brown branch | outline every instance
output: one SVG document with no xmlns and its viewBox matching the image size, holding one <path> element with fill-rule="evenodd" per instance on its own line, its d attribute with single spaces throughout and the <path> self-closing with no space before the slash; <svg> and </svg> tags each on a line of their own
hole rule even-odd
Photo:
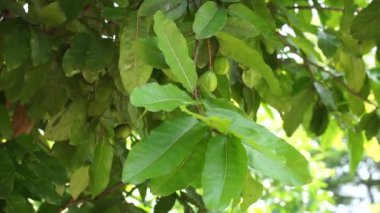
<svg viewBox="0 0 380 213">
<path fill-rule="evenodd" d="M 126 184 L 121 182 L 105 190 L 100 194 L 94 198 L 90 197 L 92 196 L 87 196 L 81 197 L 77 199 L 70 199 L 59 208 L 58 207 L 57 213 L 59 213 L 63 211 L 67 208 L 80 204 L 86 202 L 90 200 L 98 200 L 103 198 L 126 186 Z M 139 186 L 137 185 L 128 192 L 127 195 L 128 196 Z"/>
<path fill-rule="evenodd" d="M 319 10 L 325 10 L 332 11 L 343 12 L 344 10 L 344 8 L 332 7 L 323 7 L 319 6 L 305 5 L 300 5 L 296 6 L 285 6 L 286 9 L 291 10 L 310 10 L 314 9 Z"/>
</svg>

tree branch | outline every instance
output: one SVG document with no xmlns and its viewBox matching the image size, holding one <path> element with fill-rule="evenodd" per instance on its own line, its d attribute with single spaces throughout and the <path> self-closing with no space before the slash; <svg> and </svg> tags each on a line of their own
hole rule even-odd
<svg viewBox="0 0 380 213">
<path fill-rule="evenodd" d="M 92 200 L 98 200 L 103 198 L 126 186 L 126 184 L 121 182 L 105 190 L 100 194 L 93 199 L 92 198 L 91 196 L 86 196 L 76 199 L 71 199 L 69 200 L 60 207 L 57 211 L 57 213 L 59 213 L 63 211 L 67 208 Z M 128 196 L 139 186 L 137 185 L 128 192 L 127 195 Z"/>
<path fill-rule="evenodd" d="M 324 7 L 308 5 L 299 5 L 297 6 L 286 6 L 285 8 L 289 10 L 314 10 L 312 9 L 321 10 L 325 10 L 332 11 L 343 12 L 344 10 L 344 8 L 330 7 Z"/>
</svg>

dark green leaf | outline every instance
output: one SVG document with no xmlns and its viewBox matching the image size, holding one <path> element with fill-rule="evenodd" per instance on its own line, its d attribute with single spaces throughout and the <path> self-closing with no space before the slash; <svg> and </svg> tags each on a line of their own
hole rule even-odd
<svg viewBox="0 0 380 213">
<path fill-rule="evenodd" d="M 12 135 L 13 131 L 10 117 L 8 113 L 8 111 L 4 106 L 0 105 L 0 138 L 9 139 L 13 136 Z"/>
<path fill-rule="evenodd" d="M 74 19 L 78 17 L 79 15 L 84 6 L 87 4 L 88 0 L 58 0 L 61 10 L 62 10 L 69 21 Z"/>
<path fill-rule="evenodd" d="M 157 203 L 154 207 L 154 213 L 166 213 L 170 211 L 173 207 L 175 203 L 176 199 L 176 196 L 177 195 L 173 194 L 172 195 L 164 197 L 161 197 L 157 199 Z"/>
<path fill-rule="evenodd" d="M 146 37 L 148 38 L 143 38 L 136 41 L 135 46 L 137 57 L 144 61 L 147 64 L 156 68 L 162 69 L 166 69 L 170 67 L 166 64 L 165 59 L 162 53 L 158 47 L 157 40 L 155 37 Z"/>
<path fill-rule="evenodd" d="M 0 160 L 1 164 L 0 171 L 0 199 L 4 199 L 5 198 L 12 192 L 13 188 L 15 171 L 15 167 L 11 157 L 7 152 L 7 150 L 3 149 L 0 145 Z"/>
<path fill-rule="evenodd" d="M 379 11 L 380 7 L 380 1 L 378 0 L 374 0 L 364 9 L 360 11 L 358 15 L 352 20 L 351 27 L 351 33 L 354 38 L 362 40 L 371 39 L 378 39 L 380 35 L 380 33 L 377 29 L 377 28 L 380 24 L 380 15 Z"/>
</svg>

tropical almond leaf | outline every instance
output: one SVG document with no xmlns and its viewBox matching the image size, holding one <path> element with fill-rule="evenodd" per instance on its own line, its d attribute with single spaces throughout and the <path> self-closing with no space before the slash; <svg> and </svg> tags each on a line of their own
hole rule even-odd
<svg viewBox="0 0 380 213">
<path fill-rule="evenodd" d="M 311 176 L 308 162 L 303 155 L 298 152 L 297 150 L 282 139 L 277 137 L 264 127 L 254 122 L 247 118 L 241 113 L 231 104 L 225 101 L 217 100 L 213 101 L 207 100 L 205 102 L 207 116 L 215 116 L 226 119 L 230 119 L 231 123 L 228 133 L 229 133 L 242 140 L 248 154 L 248 162 L 249 166 L 258 171 L 264 175 L 279 181 L 286 185 L 303 185 L 311 181 Z"/>
<path fill-rule="evenodd" d="M 185 159 L 198 142 L 204 138 L 207 132 L 207 126 L 199 122 L 195 119 L 187 116 L 188 117 L 181 117 L 167 121 L 157 128 L 152 131 L 150 135 L 134 146 L 127 158 L 124 165 L 122 181 L 130 183 L 137 184 L 142 182 L 149 178 L 153 178 L 169 174 L 172 171 L 179 166 L 181 162 Z"/>
<path fill-rule="evenodd" d="M 184 1 L 186 0 L 145 0 L 141 5 L 138 11 L 138 15 L 141 16 L 150 16 L 154 15 L 157 11 L 160 11 L 165 12 L 171 10 L 171 9 L 176 7 Z"/>
<path fill-rule="evenodd" d="M 172 172 L 167 175 L 156 178 L 151 180 L 151 189 L 153 194 L 162 196 L 166 196 L 171 194 L 180 189 L 186 188 L 188 186 L 197 179 L 200 175 L 203 169 L 204 160 L 207 147 L 207 141 L 200 141 L 193 150 L 193 151 L 188 153 L 179 166 L 175 168 Z"/>
<path fill-rule="evenodd" d="M 75 170 L 70 179 L 70 190 L 71 194 L 74 199 L 77 199 L 80 194 L 86 189 L 89 183 L 89 166 L 83 166 L 76 170 Z"/>
<path fill-rule="evenodd" d="M 122 84 L 127 94 L 130 94 L 135 87 L 142 85 L 147 82 L 151 75 L 152 71 L 152 67 L 146 64 L 138 57 L 137 57 L 135 44 L 141 35 L 145 34 L 145 27 L 146 23 L 142 20 L 139 19 L 135 13 L 131 13 L 127 19 L 126 24 L 122 31 L 120 39 L 120 47 L 119 66 L 119 70 Z"/>
<path fill-rule="evenodd" d="M 184 87 L 191 93 L 195 88 L 197 83 L 197 75 L 194 63 L 188 54 L 188 49 L 186 41 L 184 37 L 173 21 L 166 18 L 163 13 L 159 11 L 154 16 L 154 30 L 157 36 L 158 40 L 158 45 L 159 49 L 163 52 L 165 59 L 167 63 L 170 67 L 173 73 Z"/>
<path fill-rule="evenodd" d="M 148 110 L 153 112 L 162 111 L 171 111 L 178 107 L 182 105 L 194 104 L 196 102 L 190 98 L 186 93 L 177 87 L 172 84 L 162 85 L 157 84 L 159 83 L 149 83 L 137 88 L 132 92 L 131 97 L 131 102 L 133 106 L 140 107 L 144 107 Z"/>
<path fill-rule="evenodd" d="M 244 187 L 242 193 L 242 197 L 243 201 L 240 205 L 243 210 L 247 209 L 250 205 L 254 203 L 259 199 L 262 194 L 263 190 L 263 188 L 262 184 L 261 184 L 254 179 L 252 177 L 250 173 L 248 172 L 247 172 L 245 180 Z"/>
<path fill-rule="evenodd" d="M 108 185 L 110 179 L 110 175 L 112 164 L 114 152 L 112 145 L 104 138 L 99 141 L 95 148 L 95 152 L 94 161 L 90 168 L 90 189 L 92 197 L 95 197 L 101 193 Z"/>
<path fill-rule="evenodd" d="M 222 29 L 225 24 L 227 20 L 227 13 L 224 9 L 219 9 L 217 4 L 216 3 L 212 1 L 208 1 L 202 5 L 196 13 L 193 25 L 193 31 L 194 31 L 196 35 L 196 39 L 204 39 L 213 36 Z"/>
<path fill-rule="evenodd" d="M 219 135 L 214 137 L 209 141 L 206 156 L 204 168 L 202 175 L 202 183 L 205 203 L 208 208 L 212 210 L 222 210 L 228 206 L 234 198 L 239 196 L 242 191 L 246 172 L 247 170 L 247 159 L 246 152 L 241 144 L 240 140 L 234 137 L 228 137 Z"/>
<path fill-rule="evenodd" d="M 279 95 L 281 92 L 280 84 L 278 80 L 275 76 L 272 70 L 264 61 L 262 57 L 259 52 L 250 47 L 241 40 L 233 36 L 223 32 L 220 32 L 216 35 L 217 37 L 223 52 L 230 57 L 236 61 L 254 70 L 260 74 L 265 80 L 269 86 L 271 91 L 275 94 Z"/>
<path fill-rule="evenodd" d="M 380 6 L 380 1 L 376 0 L 374 0 L 364 9 L 360 11 L 358 15 L 352 20 L 351 25 L 351 34 L 354 38 L 362 40 L 373 39 L 377 39 L 380 37 L 380 33 L 378 29 L 378 27 L 380 24 L 380 12 L 379 14 Z"/>
</svg>

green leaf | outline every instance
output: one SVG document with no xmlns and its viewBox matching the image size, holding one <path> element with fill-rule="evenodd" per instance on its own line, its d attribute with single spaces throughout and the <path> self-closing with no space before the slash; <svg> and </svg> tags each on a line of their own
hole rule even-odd
<svg viewBox="0 0 380 213">
<path fill-rule="evenodd" d="M 133 106 L 140 107 L 145 107 L 147 110 L 155 112 L 160 111 L 171 111 L 178 107 L 182 105 L 187 105 L 196 103 L 184 92 L 177 87 L 172 84 L 162 85 L 155 83 L 149 83 L 137 88 L 132 92 L 131 97 L 131 102 Z"/>
<path fill-rule="evenodd" d="M 207 132 L 207 128 L 204 124 L 200 123 L 195 119 L 190 117 L 179 117 L 165 122 L 157 128 L 152 131 L 150 135 L 134 146 L 127 158 L 124 165 L 122 181 L 136 184 L 141 183 L 147 179 L 162 176 L 168 174 L 180 165 L 180 164 L 193 149 L 198 142 L 202 140 Z"/>
<path fill-rule="evenodd" d="M 74 171 L 70 179 L 70 190 L 71 194 L 74 199 L 77 199 L 82 192 L 86 189 L 89 183 L 89 166 L 84 166 Z"/>
<path fill-rule="evenodd" d="M 373 39 L 377 39 L 380 37 L 380 33 L 378 29 L 378 26 L 380 26 L 380 12 L 379 14 L 380 6 L 380 1 L 376 0 L 374 0 L 364 9 L 360 11 L 358 15 L 352 20 L 351 25 L 351 34 L 354 38 L 362 40 Z"/>
<path fill-rule="evenodd" d="M 215 116 L 226 119 L 230 119 L 231 123 L 228 133 L 229 133 L 242 140 L 248 154 L 248 162 L 249 166 L 266 176 L 277 180 L 286 185 L 303 185 L 311 181 L 311 177 L 308 162 L 303 155 L 285 141 L 277 137 L 264 127 L 248 119 L 231 104 L 225 101 L 219 100 L 212 101 L 208 100 L 205 103 L 207 116 Z"/>
<path fill-rule="evenodd" d="M 38 11 L 38 18 L 39 22 L 49 27 L 56 27 L 62 24 L 66 21 L 66 17 L 64 13 L 61 11 L 60 4 L 56 1 L 54 1 L 45 6 Z"/>
<path fill-rule="evenodd" d="M 354 175 L 359 164 L 363 157 L 364 151 L 364 140 L 362 132 L 358 132 L 353 130 L 348 130 L 347 135 L 347 146 L 349 155 L 350 163 L 349 161 L 350 173 L 352 175 Z"/>
<path fill-rule="evenodd" d="M 81 105 L 73 103 L 66 109 L 62 112 L 54 116 L 49 119 L 44 131 L 44 135 L 46 139 L 56 141 L 64 141 L 69 139 L 70 135 L 71 128 L 74 122 L 78 120 L 79 119 L 84 119 L 85 114 L 83 107 Z"/>
<path fill-rule="evenodd" d="M 204 201 L 207 207 L 212 210 L 222 210 L 230 204 L 232 199 L 240 195 L 243 188 L 244 180 L 247 169 L 247 159 L 246 152 L 240 142 L 237 138 L 218 135 L 213 137 L 208 144 L 204 168 L 202 175 L 202 184 L 204 197 Z"/>
<path fill-rule="evenodd" d="M 112 164 L 114 152 L 113 148 L 109 141 L 111 138 L 103 138 L 98 141 L 95 150 L 94 162 L 90 167 L 90 188 L 91 194 L 93 198 L 100 194 L 108 185 L 110 179 L 110 175 Z"/>
<path fill-rule="evenodd" d="M 151 183 L 151 190 L 153 194 L 162 196 L 166 196 L 173 193 L 178 190 L 183 189 L 190 185 L 195 180 L 199 177 L 203 169 L 204 160 L 207 147 L 207 141 L 200 141 L 192 151 L 187 154 L 186 158 L 184 158 L 182 162 L 172 171 L 167 175 L 162 176 L 151 180 L 150 185 Z"/>
<path fill-rule="evenodd" d="M 163 13 L 157 12 L 154 16 L 154 30 L 157 36 L 158 40 L 158 45 L 159 49 L 163 52 L 165 59 L 167 63 L 170 67 L 173 73 L 184 87 L 191 93 L 195 88 L 197 83 L 197 75 L 194 63 L 188 54 L 188 48 L 185 39 L 177 27 L 174 22 L 166 18 Z"/>
<path fill-rule="evenodd" d="M 158 198 L 157 201 L 156 205 L 154 207 L 154 212 L 152 213 L 166 213 L 170 211 L 173 207 L 175 203 L 177 197 L 174 193 L 173 195 Z"/>
<path fill-rule="evenodd" d="M 112 40 L 108 39 L 96 38 L 95 40 L 94 38 L 86 53 L 86 59 L 85 64 L 86 70 L 88 70 L 92 72 L 97 72 L 105 70 L 105 69 L 110 63 L 112 59 L 114 51 L 114 48 Z"/>
<path fill-rule="evenodd" d="M 287 136 L 291 136 L 293 133 L 298 127 L 302 122 L 305 114 L 313 105 L 314 102 L 315 104 L 315 95 L 312 90 L 308 89 L 305 89 L 294 95 L 292 100 L 292 104 L 288 112 L 285 112 L 285 113 L 283 117 L 284 124 L 283 122 L 283 127 L 287 135 Z"/>
<path fill-rule="evenodd" d="M 135 42 L 139 39 L 140 36 L 146 34 L 146 29 L 147 25 L 146 21 L 139 19 L 135 13 L 131 13 L 127 19 L 126 24 L 122 30 L 120 41 L 119 71 L 122 83 L 125 90 L 127 94 L 131 94 L 132 90 L 136 87 L 141 85 L 147 82 L 151 75 L 152 71 L 152 67 L 144 63 L 141 59 L 137 57 L 136 53 L 137 51 L 134 46 Z"/>
<path fill-rule="evenodd" d="M 70 47 L 65 53 L 62 60 L 62 65 L 65 73 L 67 77 L 70 77 L 78 73 L 84 69 L 85 68 L 85 64 L 87 51 L 91 44 L 92 39 L 93 39 L 91 35 L 87 33 L 78 33 L 74 38 L 72 42 Z"/>
<path fill-rule="evenodd" d="M 31 47 L 31 56 L 33 64 L 33 65 L 37 65 L 45 63 L 49 61 L 52 55 L 52 41 L 50 37 L 44 33 L 39 31 L 33 30 L 31 30 L 31 39 L 30 43 Z"/>
<path fill-rule="evenodd" d="M 263 192 L 263 188 L 262 184 L 261 184 L 254 179 L 252 177 L 250 173 L 248 171 L 245 178 L 245 181 L 242 193 L 242 197 L 243 201 L 240 205 L 242 210 L 246 210 L 249 206 L 256 202 L 261 196 Z"/>
<path fill-rule="evenodd" d="M 2 23 L 2 28 L 6 30 L 0 32 L 3 36 L 1 45 L 3 56 L 3 58 L 8 70 L 12 70 L 17 68 L 21 66 L 25 62 L 29 59 L 30 53 L 30 34 L 28 26 L 23 22 L 17 19 L 10 21 Z"/>
<path fill-rule="evenodd" d="M 272 24 L 273 20 L 267 20 L 266 18 L 262 17 L 257 14 L 252 10 L 242 4 L 233 4 L 228 7 L 228 12 L 231 16 L 240 18 L 241 19 L 250 22 L 261 34 L 264 37 L 268 52 L 272 53 L 275 49 L 282 46 L 282 45 L 276 33 L 276 30 L 274 24 Z"/>
<path fill-rule="evenodd" d="M 242 65 L 247 66 L 253 70 L 259 73 L 265 80 L 268 84 L 271 90 L 275 94 L 281 94 L 281 90 L 279 81 L 275 76 L 272 70 L 264 61 L 262 57 L 259 52 L 253 49 L 243 42 L 243 41 L 223 32 L 218 32 L 217 37 L 223 52 L 230 57 Z"/>
<path fill-rule="evenodd" d="M 11 194 L 8 198 L 7 196 L 6 203 L 5 212 L 9 213 L 28 212 L 34 212 L 34 210 L 31 204 L 20 194 Z"/>
<path fill-rule="evenodd" d="M 166 69 L 170 67 L 166 64 L 164 56 L 161 51 L 158 47 L 157 40 L 155 37 L 146 37 L 148 38 L 143 38 L 136 41 L 135 46 L 137 57 L 144 61 L 147 64 L 156 68 L 162 69 Z"/>
<path fill-rule="evenodd" d="M 0 160 L 1 164 L 0 171 L 0 199 L 3 199 L 7 197 L 12 192 L 14 183 L 15 167 L 12 159 L 7 150 L 3 149 L 0 145 Z"/>
<path fill-rule="evenodd" d="M 222 31 L 232 35 L 237 38 L 244 40 L 246 39 L 253 38 L 259 35 L 260 33 L 256 28 L 256 27 L 249 22 L 245 20 L 235 17 L 229 17 Z"/>
<path fill-rule="evenodd" d="M 196 38 L 197 39 L 204 39 L 213 36 L 221 30 L 225 24 L 227 20 L 227 13 L 224 9 L 219 9 L 217 4 L 212 1 L 208 1 L 202 5 L 197 12 L 194 19 L 193 26 L 193 31 L 195 32 Z"/>
<path fill-rule="evenodd" d="M 69 21 L 70 21 L 78 17 L 83 8 L 88 2 L 90 0 L 58 0 L 61 10 L 62 10 Z"/>
<path fill-rule="evenodd" d="M 359 93 L 364 84 L 366 76 L 365 71 L 365 65 L 363 60 L 361 57 L 357 57 L 353 55 L 348 52 L 342 50 L 338 52 L 336 66 L 337 70 L 341 70 L 345 72 L 346 82 L 347 80 L 347 86 L 353 90 L 354 92 L 358 92 Z"/>
<path fill-rule="evenodd" d="M 0 138 L 11 139 L 13 131 L 10 117 L 8 113 L 8 110 L 2 105 L 0 105 Z"/>
<path fill-rule="evenodd" d="M 151 16 L 155 14 L 158 11 L 166 12 L 170 10 L 183 2 L 185 0 L 145 0 L 141 5 L 138 11 L 138 15 L 141 16 Z"/>
</svg>

